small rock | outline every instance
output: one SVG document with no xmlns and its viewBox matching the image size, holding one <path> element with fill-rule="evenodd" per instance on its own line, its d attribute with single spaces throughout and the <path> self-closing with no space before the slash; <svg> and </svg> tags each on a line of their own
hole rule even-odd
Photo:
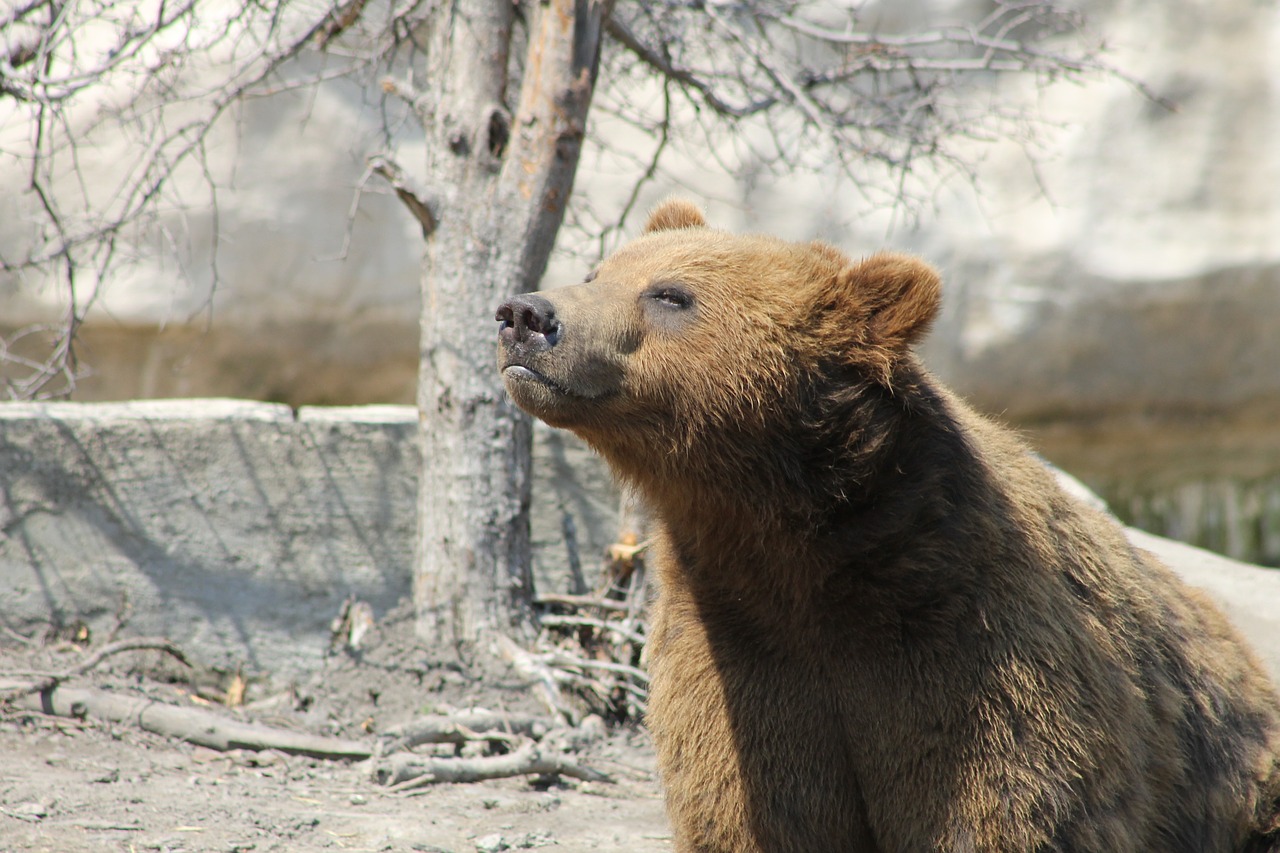
<svg viewBox="0 0 1280 853">
<path fill-rule="evenodd" d="M 550 832 L 535 831 L 526 834 L 517 840 L 514 846 L 521 849 L 527 849 L 538 848 L 551 845 L 556 843 Z"/>
<path fill-rule="evenodd" d="M 500 834 L 495 833 L 476 839 L 475 846 L 478 853 L 498 853 L 512 848 L 504 837 Z"/>
<path fill-rule="evenodd" d="M 582 735 L 591 741 L 600 740 L 607 736 L 607 725 L 601 716 L 595 714 L 591 714 L 582 719 L 578 727 Z"/>
<path fill-rule="evenodd" d="M 349 799 L 350 804 L 358 806 L 364 805 L 368 802 L 367 798 L 360 794 L 352 794 Z"/>
<path fill-rule="evenodd" d="M 45 804 L 37 802 L 24 802 L 14 806 L 9 812 L 12 817 L 29 822 L 38 822 L 48 815 L 48 808 Z"/>
</svg>

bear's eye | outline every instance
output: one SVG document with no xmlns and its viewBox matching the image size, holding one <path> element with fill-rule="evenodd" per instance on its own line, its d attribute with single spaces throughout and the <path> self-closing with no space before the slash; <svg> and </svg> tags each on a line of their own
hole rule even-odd
<svg viewBox="0 0 1280 853">
<path fill-rule="evenodd" d="M 645 295 L 665 307 L 675 309 L 687 309 L 693 305 L 693 295 L 683 288 L 673 284 L 662 284 L 651 288 Z"/>
</svg>

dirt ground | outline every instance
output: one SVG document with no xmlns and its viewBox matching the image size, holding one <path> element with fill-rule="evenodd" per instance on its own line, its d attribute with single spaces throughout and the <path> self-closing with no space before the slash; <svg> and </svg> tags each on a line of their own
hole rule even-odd
<svg viewBox="0 0 1280 853">
<path fill-rule="evenodd" d="M 636 726 L 617 727 L 582 749 L 578 761 L 615 777 L 614 783 L 583 782 L 563 777 L 526 777 L 465 784 L 434 785 L 394 794 L 375 782 L 362 762 L 311 758 L 272 751 L 219 751 L 152 734 L 128 724 L 50 716 L 0 705 L 0 851 L 312 851 L 491 851 L 548 848 L 570 851 L 610 850 L 649 853 L 671 850 L 648 734 Z M 473 679 L 458 670 L 436 666 L 413 640 L 408 618 L 391 616 L 376 626 L 359 653 L 336 652 L 318 675 L 301 685 L 275 685 L 250 680 L 242 706 L 228 710 L 217 700 L 244 684 L 229 673 L 196 672 L 176 665 L 157 651 L 116 655 L 68 684 L 217 710 L 227 716 L 310 733 L 372 742 L 378 733 L 422 714 L 476 706 L 511 712 L 541 712 L 527 686 L 513 676 Z M 21 642 L 18 637 L 0 641 L 0 673 L 9 678 L 66 670 L 85 657 L 85 637 L 79 642 Z"/>
</svg>

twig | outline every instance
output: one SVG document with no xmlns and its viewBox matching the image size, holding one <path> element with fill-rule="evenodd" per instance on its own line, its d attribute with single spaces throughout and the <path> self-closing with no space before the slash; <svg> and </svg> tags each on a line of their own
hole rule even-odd
<svg viewBox="0 0 1280 853">
<path fill-rule="evenodd" d="M 561 667 L 575 667 L 585 669 L 594 669 L 626 675 L 644 684 L 648 684 L 649 679 L 648 675 L 638 668 L 613 662 L 592 660 L 576 657 L 560 651 L 538 655 L 551 665 Z"/>
<path fill-rule="evenodd" d="M 587 617 L 575 616 L 546 615 L 539 617 L 540 623 L 545 626 L 557 627 L 562 626 L 580 626 L 591 627 L 604 631 L 610 631 L 639 646 L 643 646 L 646 641 L 645 637 L 621 623 Z"/>
<path fill-rule="evenodd" d="M 133 608 L 127 591 L 121 591 L 119 604 L 113 616 L 113 623 L 107 634 L 107 643 L 115 642 L 121 631 L 128 623 Z"/>
<path fill-rule="evenodd" d="M 391 77 L 387 76 L 380 82 L 384 93 L 394 96 L 407 104 L 426 126 L 430 125 L 432 105 L 428 95 L 417 88 L 411 79 Z"/>
<path fill-rule="evenodd" d="M 385 179 L 401 201 L 420 224 L 424 239 L 430 236 L 435 230 L 438 224 L 438 219 L 433 209 L 433 205 L 426 190 L 410 177 L 400 165 L 384 155 L 373 155 L 368 160 L 368 166 L 371 171 Z"/>
<path fill-rule="evenodd" d="M 605 25 L 610 36 L 617 41 L 644 63 L 663 76 L 697 92 L 708 106 L 718 114 L 731 119 L 740 119 L 763 112 L 778 103 L 776 97 L 766 97 L 754 102 L 740 105 L 731 104 L 720 97 L 711 84 L 688 69 L 677 67 L 668 58 L 646 44 L 617 16 L 610 16 Z"/>
<path fill-rule="evenodd" d="M 367 0 L 348 0 L 348 2 L 331 10 L 319 30 L 314 36 L 317 48 L 322 51 L 327 47 L 329 43 L 351 27 L 359 18 L 367 4 Z"/>
<path fill-rule="evenodd" d="M 108 643 L 86 657 L 78 664 L 62 672 L 47 675 L 36 681 L 0 690 L 0 701 L 11 701 L 25 695 L 45 692 L 74 677 L 85 673 L 94 668 L 106 658 L 112 655 L 128 651 L 145 650 L 157 650 L 171 655 L 188 668 L 190 664 L 183 652 L 169 641 L 162 638 L 132 638 Z"/>
<path fill-rule="evenodd" d="M 6 625 L 0 625 L 0 631 L 15 640 L 29 647 L 38 647 L 41 643 L 32 637 L 26 636 Z"/>
</svg>

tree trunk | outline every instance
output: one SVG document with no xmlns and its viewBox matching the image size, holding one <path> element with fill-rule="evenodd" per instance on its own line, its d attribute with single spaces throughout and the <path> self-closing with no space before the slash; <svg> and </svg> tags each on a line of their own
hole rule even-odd
<svg viewBox="0 0 1280 853">
<path fill-rule="evenodd" d="M 423 266 L 422 340 L 418 399 L 423 453 L 415 573 L 415 601 L 420 635 L 440 649 L 467 658 L 479 639 L 494 631 L 527 641 L 535 628 L 529 535 L 531 424 L 505 396 L 496 367 L 495 307 L 509 295 L 537 288 L 572 188 L 586 117 L 597 74 L 602 29 L 612 0 L 556 0 L 516 4 L 507 0 L 445 0 L 430 22 L 424 93 L 418 107 L 426 129 L 428 216 L 420 216 L 428 235 Z"/>
</svg>

